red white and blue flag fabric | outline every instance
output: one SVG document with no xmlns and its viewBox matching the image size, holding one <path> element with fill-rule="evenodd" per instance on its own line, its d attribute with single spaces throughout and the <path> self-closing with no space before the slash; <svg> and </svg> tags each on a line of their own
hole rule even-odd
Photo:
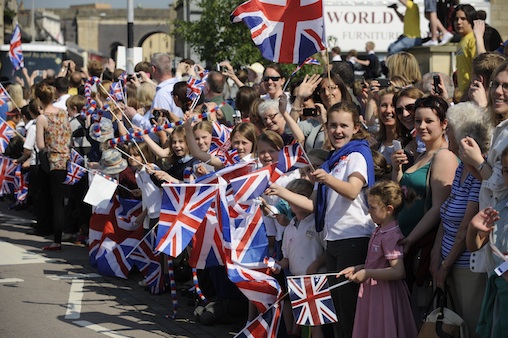
<svg viewBox="0 0 508 338">
<path fill-rule="evenodd" d="M 326 275 L 317 275 L 315 276 L 310 275 L 306 276 L 288 277 L 287 280 L 290 298 L 295 320 L 298 325 L 304 325 L 317 326 L 337 322 L 337 317 L 335 313 L 334 305 L 330 293 Z"/>
<path fill-rule="evenodd" d="M 90 217 L 90 226 L 89 237 L 90 241 L 89 252 L 89 259 L 92 266 L 97 267 L 99 273 L 105 275 L 110 275 L 123 278 L 127 278 L 128 273 L 134 264 L 132 259 L 127 257 L 128 253 L 139 243 L 144 234 L 143 227 L 135 224 L 136 217 L 141 213 L 141 201 L 137 200 L 123 199 L 116 195 L 112 198 L 112 202 L 103 210 L 96 209 L 96 212 Z"/>
<path fill-rule="evenodd" d="M 196 100 L 200 96 L 202 92 L 204 87 L 205 81 L 190 77 L 187 82 L 187 97 L 192 100 Z"/>
<path fill-rule="evenodd" d="M 73 185 L 80 181 L 82 177 L 87 173 L 86 169 L 79 165 L 73 162 L 69 161 L 67 165 L 67 175 L 62 184 Z"/>
<path fill-rule="evenodd" d="M 28 196 L 28 187 L 29 173 L 22 173 L 21 166 L 21 164 L 16 167 L 15 176 L 15 181 L 14 188 L 15 186 L 14 194 L 16 201 L 17 204 L 20 204 L 24 202 Z"/>
<path fill-rule="evenodd" d="M 10 98 L 7 92 L 1 83 L 0 84 L 0 105 L 4 105 L 6 102 L 10 101 Z"/>
<path fill-rule="evenodd" d="M 279 302 L 267 310 L 263 313 L 259 314 L 256 318 L 245 326 L 234 338 L 276 338 L 278 332 L 280 321 L 281 311 L 283 303 Z"/>
<path fill-rule="evenodd" d="M 238 151 L 237 149 L 232 149 L 221 154 L 217 154 L 217 157 L 219 157 L 224 165 L 227 166 L 235 164 L 240 162 L 241 160 L 239 156 Z"/>
<path fill-rule="evenodd" d="M 142 274 L 151 294 L 159 294 L 165 290 L 165 282 L 163 274 L 163 270 L 161 266 L 159 254 L 154 252 L 155 244 L 155 232 L 151 230 L 147 237 L 143 239 L 130 255 L 130 257 L 134 263 Z"/>
<path fill-rule="evenodd" d="M 1 122 L 0 125 L 0 152 L 2 155 L 5 151 L 9 143 L 15 132 L 6 122 Z"/>
<path fill-rule="evenodd" d="M 290 76 L 293 77 L 303 66 L 307 64 L 312 65 L 320 65 L 320 63 L 317 59 L 308 57 L 302 64 L 298 65 Z"/>
<path fill-rule="evenodd" d="M 308 57 L 326 48 L 325 43 L 325 36 L 322 0 L 250 0 L 237 7 L 230 16 L 233 23 L 243 21 L 251 31 L 251 37 L 260 50 L 263 57 L 273 62 L 284 63 L 302 64 Z"/>
<path fill-rule="evenodd" d="M 76 164 L 81 165 L 83 164 L 84 160 L 84 159 L 76 150 L 72 148 L 70 152 L 70 161 Z"/>
<path fill-rule="evenodd" d="M 231 146 L 231 129 L 224 125 L 215 121 L 211 123 L 213 128 L 212 133 L 212 143 L 210 149 L 211 153 L 217 150 L 221 153 L 227 152 Z"/>
<path fill-rule="evenodd" d="M 9 158 L 4 156 L 0 156 L 0 196 L 7 194 L 13 193 L 15 191 L 16 183 L 16 177 L 15 172 L 16 174 L 17 165 Z"/>
<path fill-rule="evenodd" d="M 207 212 L 216 196 L 217 187 L 214 185 L 180 184 L 164 184 L 159 223 L 157 231 L 157 243 L 156 250 L 167 254 L 172 257 L 177 257 L 185 248 L 189 243 L 203 221 Z"/>
<path fill-rule="evenodd" d="M 17 23 L 13 33 L 10 42 L 9 57 L 15 71 L 20 69 L 24 67 L 24 60 L 22 50 L 21 36 L 21 32 L 18 24 Z"/>
<path fill-rule="evenodd" d="M 243 175 L 230 181 L 231 188 L 233 192 L 233 197 L 236 202 L 240 203 L 254 199 L 262 195 L 263 193 L 269 185 L 277 180 L 283 173 L 277 168 L 275 163 L 259 169 L 251 173 Z"/>
<path fill-rule="evenodd" d="M 117 81 L 119 82 L 115 82 L 111 83 L 110 92 L 111 97 L 117 102 L 125 100 L 124 99 L 124 95 L 123 86 L 121 81 Z"/>
<path fill-rule="evenodd" d="M 307 159 L 303 148 L 299 142 L 289 145 L 283 147 L 280 151 L 277 165 L 277 169 L 284 173 L 285 173 L 294 169 L 308 166 L 310 163 Z"/>
</svg>

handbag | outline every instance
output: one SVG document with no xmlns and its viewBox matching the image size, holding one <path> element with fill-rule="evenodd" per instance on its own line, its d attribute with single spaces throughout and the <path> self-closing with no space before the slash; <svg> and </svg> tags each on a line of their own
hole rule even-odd
<svg viewBox="0 0 508 338">
<path fill-rule="evenodd" d="M 49 151 L 45 150 L 41 150 L 37 152 L 36 153 L 36 162 L 39 167 L 46 173 L 50 173 L 49 153 Z"/>
<path fill-rule="evenodd" d="M 455 312 L 453 310 L 446 307 L 447 297 L 449 297 L 453 308 L 454 308 L 453 301 L 446 285 L 444 291 L 438 288 L 435 289 L 434 294 L 427 308 L 428 315 L 424 316 L 424 320 L 419 330 L 417 338 L 469 338 L 469 333 L 465 321 Z M 437 296 L 437 307 L 432 312 L 428 313 L 428 312 Z"/>
</svg>

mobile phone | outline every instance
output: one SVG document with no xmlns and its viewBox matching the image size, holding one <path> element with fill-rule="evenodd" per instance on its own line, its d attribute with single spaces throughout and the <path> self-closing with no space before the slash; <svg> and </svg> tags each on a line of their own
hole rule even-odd
<svg viewBox="0 0 508 338">
<path fill-rule="evenodd" d="M 441 94 L 441 89 L 439 87 L 440 82 L 441 84 L 441 80 L 439 75 L 435 75 L 434 74 L 433 79 L 434 92 L 439 95 Z"/>
<path fill-rule="evenodd" d="M 394 150 L 395 151 L 401 150 L 402 149 L 402 145 L 400 141 L 396 140 L 393 140 L 392 142 Z"/>
<path fill-rule="evenodd" d="M 221 72 L 221 67 L 219 63 L 216 65 L 216 70 L 219 72 Z"/>
<path fill-rule="evenodd" d="M 38 76 L 43 76 L 43 70 L 38 70 L 37 73 Z"/>
<path fill-rule="evenodd" d="M 303 108 L 303 111 L 302 115 L 305 116 L 315 116 L 317 111 L 315 107 L 313 108 Z"/>
<path fill-rule="evenodd" d="M 378 78 L 373 80 L 379 81 L 378 82 L 380 86 L 380 88 L 385 88 L 391 85 L 390 80 L 386 78 Z"/>
</svg>

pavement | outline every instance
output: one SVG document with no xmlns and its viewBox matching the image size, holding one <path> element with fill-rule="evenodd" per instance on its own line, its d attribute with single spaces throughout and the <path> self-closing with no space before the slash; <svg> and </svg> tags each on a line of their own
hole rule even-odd
<svg viewBox="0 0 508 338">
<path fill-rule="evenodd" d="M 32 229 L 34 223 L 32 214 L 28 210 L 16 211 L 9 209 L 9 201 L 0 201 L 0 303 L 0 337 L 105 337 L 232 337 L 242 328 L 244 323 L 225 324 L 205 326 L 195 321 L 193 314 L 193 299 L 183 292 L 192 284 L 177 285 L 178 311 L 175 319 L 169 318 L 173 313 L 171 294 L 151 295 L 137 284 L 143 278 L 139 273 L 131 275 L 126 279 L 98 275 L 95 269 L 88 263 L 88 249 L 82 245 L 64 242 L 62 252 L 43 252 L 41 248 L 52 243 L 52 236 L 43 237 L 28 234 Z"/>
</svg>

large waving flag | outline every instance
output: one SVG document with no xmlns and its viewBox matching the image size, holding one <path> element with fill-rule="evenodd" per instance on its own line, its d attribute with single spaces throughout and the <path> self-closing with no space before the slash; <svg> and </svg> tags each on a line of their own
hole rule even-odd
<svg viewBox="0 0 508 338">
<path fill-rule="evenodd" d="M 250 0 L 237 7 L 231 15 L 231 20 L 235 23 L 243 21 L 250 30 L 253 41 L 259 48 L 263 57 L 273 62 L 284 63 L 302 64 L 308 57 L 326 48 L 322 0 Z"/>
<path fill-rule="evenodd" d="M 13 33 L 10 42 L 9 58 L 13 66 L 14 70 L 17 70 L 24 67 L 24 60 L 22 52 L 21 37 L 21 32 L 18 24 L 17 23 Z"/>
<path fill-rule="evenodd" d="M 126 255 L 139 243 L 144 234 L 143 227 L 134 225 L 136 218 L 141 212 L 141 201 L 135 200 L 123 199 L 115 195 L 109 205 L 103 210 L 97 209 L 90 219 L 90 227 L 89 236 L 90 240 L 89 253 L 89 258 L 91 265 L 98 267 L 98 272 L 104 275 L 111 275 L 123 278 L 127 278 L 128 273 L 134 264 L 133 260 Z"/>
<path fill-rule="evenodd" d="M 168 254 L 169 256 L 176 257 L 185 249 L 200 226 L 202 224 L 206 214 L 216 196 L 217 189 L 216 185 L 188 184 L 165 184 L 163 187 L 163 194 L 159 224 L 157 231 L 157 245 L 156 250 Z"/>
<path fill-rule="evenodd" d="M 150 290 L 150 294 L 159 294 L 165 290 L 165 283 L 162 266 L 161 266 L 159 254 L 154 251 L 156 237 L 154 231 L 150 231 L 149 235 L 145 237 L 131 254 L 130 257 L 139 270 L 143 275 L 145 281 Z"/>
<path fill-rule="evenodd" d="M 233 197 L 236 202 L 239 203 L 254 199 L 262 195 L 265 190 L 269 185 L 277 180 L 283 173 L 277 168 L 277 164 L 275 163 L 268 166 L 266 166 L 255 171 L 230 180 L 231 188 L 233 192 Z"/>
<path fill-rule="evenodd" d="M 309 325 L 314 326 L 327 324 L 337 322 L 337 317 L 335 313 L 334 306 L 328 286 L 326 275 L 318 275 L 314 276 L 310 275 L 306 276 L 288 277 L 288 287 L 295 320 L 298 325 Z"/>
</svg>

